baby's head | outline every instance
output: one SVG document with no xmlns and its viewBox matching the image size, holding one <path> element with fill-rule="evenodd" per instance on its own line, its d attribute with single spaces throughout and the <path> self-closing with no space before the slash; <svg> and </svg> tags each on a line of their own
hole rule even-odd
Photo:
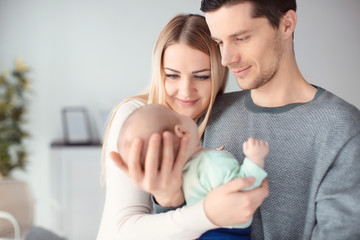
<svg viewBox="0 0 360 240">
<path fill-rule="evenodd" d="M 162 137 L 162 133 L 166 131 L 170 132 L 172 135 L 174 151 L 174 156 L 176 156 L 179 148 L 180 138 L 186 135 L 189 141 L 188 154 L 187 158 L 189 158 L 200 148 L 200 144 L 197 126 L 193 120 L 187 116 L 181 115 L 170 109 L 160 104 L 148 104 L 137 109 L 128 116 L 122 126 L 118 140 L 118 149 L 119 153 L 126 163 L 131 143 L 136 138 L 141 138 L 143 141 L 143 147 L 141 157 L 142 166 L 144 166 L 144 161 L 149 139 L 153 133 L 159 133 Z"/>
</svg>

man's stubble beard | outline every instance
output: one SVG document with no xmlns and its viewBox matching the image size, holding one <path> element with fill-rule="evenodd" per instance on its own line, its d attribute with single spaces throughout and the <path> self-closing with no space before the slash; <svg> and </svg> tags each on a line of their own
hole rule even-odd
<svg viewBox="0 0 360 240">
<path fill-rule="evenodd" d="M 259 75 L 254 78 L 256 79 L 246 79 L 246 75 L 244 78 L 237 78 L 237 82 L 240 88 L 244 90 L 248 90 L 257 89 L 263 86 L 272 80 L 277 73 L 278 72 L 281 59 L 282 59 L 283 53 L 279 36 L 276 36 L 273 41 L 274 42 L 273 46 L 275 47 L 273 48 L 274 54 L 274 61 L 268 66 L 267 66 L 265 70 L 261 71 Z"/>
</svg>

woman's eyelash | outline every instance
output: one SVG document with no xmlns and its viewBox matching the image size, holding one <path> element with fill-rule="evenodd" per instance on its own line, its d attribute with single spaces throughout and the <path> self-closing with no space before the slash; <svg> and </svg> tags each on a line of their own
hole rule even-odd
<svg viewBox="0 0 360 240">
<path fill-rule="evenodd" d="M 200 80 L 206 80 L 210 78 L 210 75 L 195 75 L 194 78 Z M 166 74 L 166 77 L 171 79 L 175 79 L 180 78 L 180 76 L 175 74 Z"/>
<path fill-rule="evenodd" d="M 199 76 L 195 76 L 195 78 L 202 80 L 206 80 L 210 78 L 210 76 L 208 75 L 203 75 Z"/>
<path fill-rule="evenodd" d="M 174 78 L 172 79 L 177 78 L 179 77 L 179 76 L 175 74 L 166 74 L 166 77 L 169 78 Z"/>
</svg>

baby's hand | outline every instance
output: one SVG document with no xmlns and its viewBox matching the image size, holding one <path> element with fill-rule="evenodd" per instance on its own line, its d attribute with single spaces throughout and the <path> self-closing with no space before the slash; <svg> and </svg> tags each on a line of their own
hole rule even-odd
<svg viewBox="0 0 360 240">
<path fill-rule="evenodd" d="M 250 137 L 248 140 L 243 143 L 243 151 L 246 156 L 252 161 L 259 166 L 259 167 L 264 168 L 264 164 L 266 155 L 267 155 L 269 150 L 269 143 L 263 140 L 257 139 Z"/>
</svg>

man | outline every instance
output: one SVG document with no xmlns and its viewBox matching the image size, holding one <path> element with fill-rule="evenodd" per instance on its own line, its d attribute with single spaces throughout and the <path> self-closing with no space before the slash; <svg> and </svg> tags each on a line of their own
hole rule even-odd
<svg viewBox="0 0 360 240">
<path fill-rule="evenodd" d="M 249 136 L 269 141 L 270 152 L 266 160 L 265 169 L 268 173 L 268 179 L 270 193 L 254 216 L 252 228 L 252 239 L 360 239 L 360 173 L 360 113 L 358 109 L 329 92 L 306 81 L 301 74 L 296 63 L 293 47 L 293 35 L 297 20 L 295 0 L 202 0 L 201 9 L 204 13 L 213 38 L 219 45 L 222 55 L 222 64 L 228 67 L 236 77 L 238 84 L 244 91 L 226 94 L 217 98 L 203 138 L 204 148 L 213 148 L 223 145 L 239 159 L 244 159 L 240 146 Z M 216 213 L 208 212 L 209 219 L 216 219 Z"/>
<path fill-rule="evenodd" d="M 297 20 L 295 0 L 203 0 L 201 5 L 213 38 L 219 45 L 222 55 L 222 63 L 232 71 L 243 91 L 221 95 L 216 100 L 203 139 L 204 148 L 217 148 L 223 145 L 239 159 L 243 159 L 241 145 L 249 136 L 269 141 L 270 151 L 265 162 L 265 169 L 268 173 L 268 180 L 270 193 L 254 216 L 251 235 L 253 239 L 360 239 L 360 203 L 360 111 L 326 90 L 312 85 L 305 80 L 298 69 L 293 50 L 293 35 Z M 261 188 L 246 192 L 240 192 L 242 188 L 250 185 L 251 181 L 240 178 L 215 189 L 204 199 L 202 212 L 214 226 L 223 226 L 240 224 L 248 220 L 267 195 L 267 182 Z M 155 195 L 167 195 L 168 189 L 176 187 L 180 184 L 172 179 L 179 174 L 182 156 L 186 150 L 186 141 L 182 141 L 179 153 L 173 167 L 151 172 L 130 165 L 127 171 L 137 186 Z M 184 215 L 190 208 L 184 208 L 178 211 L 172 211 L 163 216 L 172 219 L 166 229 L 172 233 L 182 222 L 176 220 L 191 221 Z M 150 165 L 157 166 L 161 148 L 160 141 L 150 141 L 146 159 Z M 164 148 L 162 152 L 162 164 L 174 162 L 171 140 L 164 138 Z M 140 144 L 132 144 L 132 157 L 134 162 L 139 158 L 141 150 Z M 164 207 L 176 207 L 182 199 L 175 196 L 176 204 Z M 165 182 L 163 176 L 168 176 Z"/>
</svg>

